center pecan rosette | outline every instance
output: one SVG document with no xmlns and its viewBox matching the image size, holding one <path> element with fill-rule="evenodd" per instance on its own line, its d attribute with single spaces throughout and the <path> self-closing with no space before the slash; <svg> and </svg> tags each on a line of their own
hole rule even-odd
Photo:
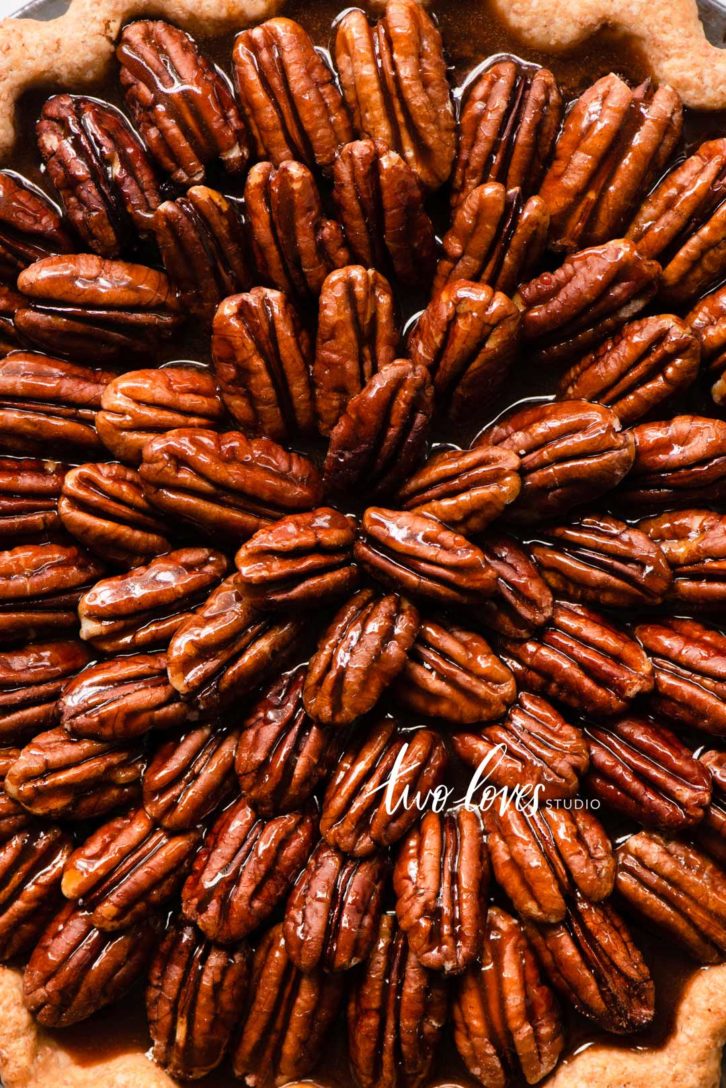
<svg viewBox="0 0 726 1088">
<path fill-rule="evenodd" d="M 428 1088 L 448 1050 L 486 1088 L 542 1081 L 568 1050 L 569 1008 L 613 1034 L 635 1033 L 652 1022 L 657 995 L 640 934 L 652 927 L 701 964 L 726 959 L 726 635 L 718 626 L 726 596 L 726 427 L 708 396 L 723 404 L 726 137 L 682 154 L 683 108 L 674 90 L 606 75 L 571 103 L 551 71 L 501 56 L 481 65 L 457 98 L 437 20 L 415 0 L 388 0 L 377 19 L 352 8 L 335 24 L 330 59 L 298 23 L 280 16 L 239 33 L 225 73 L 188 34 L 158 19 L 123 28 L 116 50 L 126 112 L 92 97 L 53 95 L 40 112 L 37 145 L 58 201 L 10 170 L 0 178 L 0 486 L 0 958 L 24 965 L 24 1002 L 43 1026 L 67 1027 L 144 984 L 153 1059 L 180 1081 L 202 1078 L 222 1063 L 249 1088 L 276 1088 L 314 1073 L 340 1031 L 357 1088 Z M 533 360 L 548 395 L 522 401 Z"/>
</svg>

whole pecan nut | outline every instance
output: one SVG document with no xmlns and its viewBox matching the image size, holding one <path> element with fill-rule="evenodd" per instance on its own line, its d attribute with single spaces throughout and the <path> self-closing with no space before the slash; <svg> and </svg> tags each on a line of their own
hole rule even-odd
<svg viewBox="0 0 726 1088">
<path fill-rule="evenodd" d="M 494 597 L 480 605 L 478 616 L 483 624 L 496 633 L 512 638 L 526 638 L 550 622 L 554 607 L 552 593 L 526 547 L 505 534 L 489 534 L 481 543 L 482 552 L 498 578 Z"/>
<path fill-rule="evenodd" d="M 76 640 L 60 640 L 51 642 L 34 643 L 0 653 L 0 743 L 4 745 L 11 743 L 22 743 L 59 723 L 58 701 L 66 683 L 90 661 L 91 656 L 86 647 Z"/>
<path fill-rule="evenodd" d="M 663 618 L 657 622 L 641 624 L 635 628 L 636 637 L 651 657 L 655 681 L 655 689 L 649 704 L 657 715 L 661 715 L 678 726 L 684 725 L 719 736 L 726 736 L 726 636 L 718 629 L 708 627 L 689 619 Z"/>
<path fill-rule="evenodd" d="M 160 746 L 144 772 L 142 784 L 142 801 L 144 809 L 151 819 L 169 832 L 186 831 L 198 825 L 213 812 L 225 805 L 235 791 L 234 763 L 239 733 L 235 730 L 204 724 Z"/>
<path fill-rule="evenodd" d="M 662 514 L 642 520 L 637 526 L 662 550 L 672 574 L 672 582 L 666 598 L 694 608 L 719 609 L 726 603 L 726 515 L 705 509 L 685 509 Z"/>
<path fill-rule="evenodd" d="M 68 466 L 55 460 L 23 457 L 0 457 L 0 544 L 5 548 L 21 542 L 45 542 L 60 529 L 61 522 L 58 511 L 58 503 Z"/>
<path fill-rule="evenodd" d="M 620 489 L 618 497 L 625 506 L 640 510 L 644 507 L 660 509 L 694 504 L 718 502 L 726 496 L 726 421 L 714 418 L 683 414 L 666 420 L 639 424 L 631 430 L 635 441 L 635 458 L 631 472 Z"/>
<path fill-rule="evenodd" d="M 73 545 L 46 543 L 22 545 L 0 553 L 0 641 L 15 642 L 75 627 L 77 623 L 76 609 L 81 594 L 105 572 L 100 563 L 84 550 Z"/>
<path fill-rule="evenodd" d="M 71 838 L 58 828 L 31 827 L 19 832 L 0 846 L 0 959 L 6 962 L 27 951 L 41 935 L 60 903 L 60 884 L 63 868 L 72 850 Z"/>
<path fill-rule="evenodd" d="M 73 244 L 59 211 L 44 192 L 13 172 L 0 171 L 0 280 L 14 283 L 19 271 L 45 256 L 71 251 Z"/>
</svg>

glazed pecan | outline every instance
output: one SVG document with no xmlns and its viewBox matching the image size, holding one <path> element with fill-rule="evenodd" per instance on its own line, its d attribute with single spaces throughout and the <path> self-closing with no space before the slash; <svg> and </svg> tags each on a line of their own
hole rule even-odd
<svg viewBox="0 0 726 1088">
<path fill-rule="evenodd" d="M 444 604 L 476 605 L 493 594 L 496 584 L 496 576 L 480 549 L 430 515 L 368 507 L 363 516 L 359 538 L 354 549 L 355 558 L 375 577 L 397 589 Z"/>
<path fill-rule="evenodd" d="M 45 543 L 22 545 L 0 553 L 0 642 L 17 642 L 74 627 L 77 623 L 76 607 L 82 593 L 104 573 L 104 569 L 94 557 L 74 545 Z"/>
<path fill-rule="evenodd" d="M 227 298 L 218 309 L 213 322 L 212 351 L 215 371 L 227 409 L 246 433 L 261 433 L 280 440 L 311 432 L 316 428 L 311 380 L 312 349 L 309 336 L 285 295 L 278 291 L 257 286 L 252 291 Z"/>
<path fill-rule="evenodd" d="M 340 748 L 339 735 L 321 727 L 306 713 L 303 702 L 303 689 L 307 666 L 301 665 L 295 669 L 282 674 L 267 690 L 243 721 L 235 758 L 235 769 L 240 788 L 248 801 L 261 816 L 268 817 L 303 807 L 332 768 Z"/>
<path fill-rule="evenodd" d="M 489 860 L 480 815 L 475 809 L 461 807 L 444 813 L 427 812 L 407 836 L 400 847 L 393 876 L 398 924 L 405 935 L 411 952 L 424 967 L 452 974 L 462 973 L 480 954 L 486 917 L 489 876 Z"/>
<path fill-rule="evenodd" d="M 672 572 L 672 582 L 666 598 L 696 608 L 721 608 L 726 602 L 726 516 L 707 509 L 687 509 L 658 515 L 639 522 L 638 527 L 661 549 Z"/>
<path fill-rule="evenodd" d="M 156 436 L 178 428 L 214 428 L 221 420 L 224 411 L 213 374 L 204 366 L 171 366 L 163 368 L 131 371 L 115 377 L 102 392 L 101 410 L 96 417 L 97 430 L 103 443 L 114 456 L 133 465 L 141 463 L 143 447 Z"/>
<path fill-rule="evenodd" d="M 18 833 L 35 824 L 31 814 L 5 790 L 5 779 L 10 768 L 18 759 L 21 751 L 19 747 L 0 747 L 0 843 L 4 843 Z"/>
<path fill-rule="evenodd" d="M 358 135 L 377 139 L 401 154 L 427 188 L 436 189 L 445 183 L 450 175 L 456 147 L 455 121 L 440 33 L 425 9 L 413 0 L 390 0 L 381 19 L 372 27 L 360 9 L 347 10 L 337 27 L 334 52 L 343 90 Z"/>
<path fill-rule="evenodd" d="M 457 983 L 452 1006 L 454 1043 L 469 1072 L 486 1088 L 504 1088 L 521 1074 L 528 1085 L 538 1083 L 557 1063 L 564 1044 L 564 1038 L 558 1007 L 549 986 L 542 979 L 535 955 L 518 922 L 498 907 L 491 907 L 488 912 L 481 954 L 481 965 L 472 965 Z"/>
<path fill-rule="evenodd" d="M 553 595 L 527 549 L 514 539 L 503 534 L 489 534 L 481 543 L 482 552 L 498 578 L 493 598 L 482 603 L 478 611 L 479 619 L 491 630 L 511 638 L 526 638 L 550 622 L 553 611 Z"/>
<path fill-rule="evenodd" d="M 406 806 L 405 799 L 414 795 L 424 799 L 434 793 L 443 780 L 447 761 L 446 749 L 440 735 L 428 729 L 419 729 L 410 733 L 398 732 L 390 719 L 384 719 L 372 727 L 364 738 L 355 739 L 342 756 L 328 786 L 323 800 L 320 827 L 321 834 L 329 844 L 355 857 L 365 857 L 398 841 L 418 819 L 417 805 Z"/>
<path fill-rule="evenodd" d="M 543 806 L 518 807 L 512 803 L 499 805 L 495 803 L 482 812 L 494 877 L 507 894 L 519 915 L 536 921 L 554 923 L 564 920 L 568 901 L 577 890 L 589 900 L 599 901 L 612 894 L 615 878 L 615 859 L 608 835 L 596 818 L 589 811 Z"/>
<path fill-rule="evenodd" d="M 169 552 L 154 559 L 148 565 L 135 568 L 131 572 L 100 580 L 80 598 L 78 609 L 82 637 L 104 653 L 110 654 L 166 646 L 177 629 L 221 581 L 228 569 L 227 559 L 222 553 L 206 548 L 191 547 Z"/>
<path fill-rule="evenodd" d="M 200 51 L 194 40 L 182 30 L 160 20 L 140 20 L 126 24 L 122 32 L 115 52 L 120 66 L 119 76 L 127 105 L 148 147 L 160 165 L 177 184 L 186 186 L 203 180 L 207 165 L 219 159 L 230 174 L 238 174 L 243 171 L 248 158 L 247 133 L 227 80 Z"/>
<path fill-rule="evenodd" d="M 236 553 L 235 562 L 247 596 L 263 611 L 275 611 L 292 607 L 316 608 L 324 602 L 337 599 L 354 589 L 358 580 L 358 572 L 352 557 L 355 530 L 354 521 L 333 509 L 321 507 L 308 513 L 290 515 L 255 533 Z"/>
<path fill-rule="evenodd" d="M 208 597 L 204 603 L 177 628 L 168 648 L 168 674 L 173 688 L 194 706 L 203 710 L 214 709 L 229 702 L 250 691 L 270 676 L 275 670 L 282 669 L 303 636 L 305 625 L 302 619 L 284 616 L 276 619 L 260 614 L 246 597 L 238 576 L 233 575 L 222 582 Z"/>
<path fill-rule="evenodd" d="M 320 195 L 313 174 L 304 164 L 287 160 L 275 168 L 271 162 L 258 163 L 249 173 L 245 187 L 245 206 L 253 253 L 258 274 L 262 281 L 297 299 L 306 300 L 319 295 L 327 274 L 347 264 L 349 256 L 341 226 L 335 221 L 324 217 Z"/>
<path fill-rule="evenodd" d="M 648 694 L 654 687 L 653 665 L 639 645 L 623 630 L 614 626 L 599 613 L 579 604 L 556 602 L 551 623 L 542 633 L 524 641 L 502 639 L 499 647 L 502 658 L 512 670 L 519 685 L 544 694 L 585 713 L 600 717 L 623 713 L 636 697 Z"/>
<path fill-rule="evenodd" d="M 251 999 L 245 1010 L 234 1054 L 234 1073 L 250 1088 L 275 1088 L 309 1074 L 321 1056 L 325 1037 L 338 1012 L 343 988 L 343 977 L 320 972 L 304 975 L 294 965 L 287 952 L 282 925 L 276 925 L 264 935 L 255 952 L 249 991 Z"/>
<path fill-rule="evenodd" d="M 352 397 L 332 430 L 323 472 L 325 491 L 341 495 L 360 494 L 375 496 L 391 492 L 407 477 L 421 458 L 434 408 L 434 390 L 426 368 L 403 359 L 391 363 L 373 375 L 357 394 Z"/>
<path fill-rule="evenodd" d="M 175 286 L 184 309 L 210 324 L 217 306 L 224 298 L 248 287 L 252 279 L 247 257 L 242 224 L 234 205 L 220 192 L 205 186 L 193 186 L 184 195 L 161 204 L 154 216 L 152 227 L 169 279 Z"/>
<path fill-rule="evenodd" d="M 160 746 L 145 771 L 143 777 L 142 800 L 145 811 L 159 825 L 169 832 L 186 831 L 201 823 L 209 814 L 224 806 L 234 793 L 234 761 L 239 735 L 238 731 L 204 724 Z"/>
<path fill-rule="evenodd" d="M 517 353 L 520 333 L 520 316 L 516 306 L 506 296 L 487 285 L 460 280 L 449 284 L 433 298 L 416 323 L 408 342 L 408 352 L 413 363 L 422 365 L 430 371 L 438 403 L 453 419 L 465 418 L 488 404 L 498 392 Z"/>
<path fill-rule="evenodd" d="M 244 798 L 240 798 L 217 819 L 198 854 L 182 892 L 182 907 L 185 918 L 196 923 L 209 939 L 224 944 L 235 944 L 260 925 L 283 899 L 307 861 L 316 838 L 316 822 L 313 814 L 298 812 L 285 814 L 266 820 L 259 818 Z"/>
<path fill-rule="evenodd" d="M 664 617 L 656 623 L 641 624 L 635 628 L 636 636 L 652 659 L 656 690 L 649 701 L 653 711 L 679 726 L 685 725 L 719 736 L 726 736 L 726 636 L 716 628 L 707 627 L 693 620 Z"/>
<path fill-rule="evenodd" d="M 384 884 L 389 864 L 381 854 L 360 860 L 348 858 L 322 840 L 315 849 L 294 887 L 287 902 L 283 930 L 288 954 L 293 963 L 307 975 L 319 969 L 332 972 L 348 970 L 367 959 L 375 940 L 382 907 Z"/>
<path fill-rule="evenodd" d="M 484 69 L 467 88 L 459 120 L 459 143 L 452 183 L 452 203 L 459 204 L 467 194 L 482 183 L 493 181 L 503 183 L 507 190 L 518 186 L 526 197 L 536 192 L 551 156 L 563 111 L 563 100 L 554 75 L 548 70 L 510 58 L 497 61 Z"/>
<path fill-rule="evenodd" d="M 457 733 L 452 738 L 453 747 L 463 761 L 478 771 L 472 786 L 479 786 L 480 781 L 489 781 L 498 789 L 521 790 L 524 798 L 554 799 L 573 796 L 577 792 L 579 776 L 587 770 L 589 759 L 587 745 L 581 731 L 567 723 L 550 704 L 538 696 L 523 691 L 502 722 L 485 728 L 481 734 Z"/>
<path fill-rule="evenodd" d="M 311 718 L 323 725 L 346 725 L 371 710 L 386 689 L 402 670 L 419 629 L 419 613 L 407 600 L 395 594 L 381 595 L 370 587 L 358 591 L 338 612 L 324 633 L 309 664 L 304 686 L 304 706 Z"/>
<path fill-rule="evenodd" d="M 362 973 L 358 977 L 348 997 L 348 1050 L 355 1081 L 363 1088 L 418 1088 L 428 1080 L 447 1014 L 447 996 L 445 979 L 424 967 L 418 960 L 392 914 L 383 914 L 380 920 L 375 945 Z"/>
<path fill-rule="evenodd" d="M 297 160 L 312 168 L 317 165 L 326 173 L 330 172 L 337 149 L 352 139 L 352 128 L 349 116 L 332 71 L 302 26 L 290 19 L 277 17 L 242 32 L 236 37 L 233 54 L 234 70 L 238 97 L 251 134 L 257 158 L 270 160 L 275 167 L 287 160 Z"/>
<path fill-rule="evenodd" d="M 691 845 L 667 839 L 653 832 L 641 832 L 630 837 L 617 851 L 618 870 L 616 888 L 621 897 L 645 922 L 682 946 L 700 963 L 722 963 L 726 950 L 726 877 L 722 868 Z"/>
<path fill-rule="evenodd" d="M 726 401 L 726 287 L 721 287 L 698 302 L 684 320 L 701 344 L 703 362 L 707 365 L 709 375 L 716 379 L 715 383 L 712 387 L 712 395 L 715 402 L 722 406 Z"/>
<path fill-rule="evenodd" d="M 703 820 L 696 829 L 695 835 L 700 847 L 723 867 L 726 863 L 726 753 L 716 750 L 702 752 L 698 759 L 709 769 L 712 781 L 712 797 Z"/>
<path fill-rule="evenodd" d="M 658 258 L 663 266 L 661 296 L 680 306 L 697 298 L 722 280 L 726 269 L 726 242 L 723 237 L 726 218 L 726 138 L 706 142 L 691 156 L 676 166 L 644 201 L 626 234 L 636 245 L 639 252 L 646 258 Z"/>
<path fill-rule="evenodd" d="M 59 719 L 58 701 L 65 684 L 90 661 L 90 653 L 80 642 L 72 640 L 27 644 L 19 649 L 8 650 L 0 653 L 0 744 L 21 743 L 56 725 Z"/>
<path fill-rule="evenodd" d="M 105 933 L 93 925 L 88 914 L 69 902 L 58 913 L 44 932 L 35 948 L 25 969 L 23 981 L 23 992 L 25 1004 L 37 1021 L 47 1027 L 65 1027 L 85 1019 L 100 1009 L 124 996 L 142 974 L 156 942 L 156 930 L 146 921 L 116 933 Z"/>
<path fill-rule="evenodd" d="M 633 90 L 613 72 L 597 81 L 579 97 L 567 114 L 556 143 L 553 161 L 540 186 L 539 193 L 551 215 L 550 243 L 556 248 L 569 251 L 601 243 L 621 234 L 629 222 L 633 209 L 664 169 L 680 140 L 683 124 L 683 108 L 679 94 L 669 86 L 655 86 L 649 79 Z"/>
<path fill-rule="evenodd" d="M 523 202 L 520 188 L 507 190 L 498 182 L 489 182 L 471 190 L 454 210 L 451 225 L 442 240 L 443 254 L 438 263 L 433 289 L 435 294 L 457 280 L 480 282 L 511 296 L 520 282 L 533 272 L 545 250 L 550 216 L 543 201 L 536 195 Z"/>
<path fill-rule="evenodd" d="M 94 98 L 62 94 L 52 96 L 44 104 L 36 129 L 38 147 L 49 177 L 61 197 L 68 219 L 87 248 L 104 257 L 117 258 L 135 239 L 136 231 L 148 231 L 151 218 L 162 199 L 156 177 L 141 141 L 121 113 L 110 105 Z"/>
<path fill-rule="evenodd" d="M 155 1061 L 175 1077 L 194 1079 L 203 1077 L 219 1065 L 228 1049 L 241 1009 L 246 1004 L 249 976 L 249 953 L 244 945 L 232 950 L 213 945 L 193 926 L 176 920 L 167 932 L 151 964 L 146 993 L 146 1010 Z"/>
<path fill-rule="evenodd" d="M 191 711 L 180 699 L 167 677 L 167 656 L 162 653 L 121 656 L 89 666 L 77 675 L 64 689 L 59 705 L 62 725 L 75 737 L 110 742 L 126 742 L 153 730 L 163 730 L 183 725 L 189 718 Z"/>
<path fill-rule="evenodd" d="M 661 269 L 658 263 L 641 255 L 631 241 L 616 239 L 569 255 L 557 270 L 543 273 L 521 286 L 514 300 L 522 311 L 522 332 L 531 357 L 540 362 L 552 363 L 579 358 L 615 333 L 628 321 L 642 311 L 657 291 Z"/>
<path fill-rule="evenodd" d="M 4 354 L 14 350 L 20 347 L 20 340 L 14 319 L 17 312 L 24 304 L 23 296 L 13 289 L 0 283 L 0 350 Z M 0 262 L 2 259 L 2 252 L 0 248 Z"/>
<path fill-rule="evenodd" d="M 58 828 L 32 827 L 19 832 L 0 846 L 0 960 L 7 961 L 26 951 L 37 940 L 59 906 L 60 900 L 59 891 L 63 868 L 72 850 L 71 838 Z"/>
<path fill-rule="evenodd" d="M 570 906 L 565 921 L 555 924 L 542 924 L 525 920 L 525 932 L 534 946 L 542 967 L 557 991 L 574 1005 L 575 1009 L 607 1031 L 618 1034 L 634 1032 L 648 1025 L 654 1017 L 654 985 L 647 966 L 623 921 L 609 903 L 596 904 L 578 895 Z"/>
<path fill-rule="evenodd" d="M 635 445 L 635 459 L 629 477 L 620 488 L 619 497 L 626 506 L 640 510 L 644 507 L 660 509 L 703 502 L 708 504 L 726 498 L 726 421 L 697 415 L 679 415 L 667 420 L 640 424 L 632 429 Z"/>
<path fill-rule="evenodd" d="M 582 399 L 597 401 L 610 407 L 624 424 L 632 424 L 669 398 L 681 392 L 692 384 L 699 370 L 701 354 L 699 341 L 683 322 L 672 314 L 644 318 L 627 324 L 620 332 L 576 363 L 562 378 L 558 387 L 559 400 Z"/>
<path fill-rule="evenodd" d="M 492 651 L 486 640 L 476 633 L 451 624 L 424 621 L 394 688 L 394 694 L 398 703 L 418 714 L 443 719 L 448 723 L 467 724 L 490 721 L 501 717 L 516 697 L 516 684 L 510 671 Z"/>
<path fill-rule="evenodd" d="M 591 603 L 607 607 L 633 607 L 658 604 L 666 598 L 671 587 L 672 577 L 668 562 L 660 547 L 642 531 L 608 515 L 593 514 L 538 532 L 538 539 L 529 546 L 546 580 L 558 595 L 566 599 Z"/>
<path fill-rule="evenodd" d="M 94 740 L 73 738 L 64 728 L 56 728 L 38 735 L 28 742 L 8 771 L 4 783 L 8 794 L 36 816 L 75 821 L 93 819 L 137 800 L 144 761 L 141 750 L 130 747 L 121 747 Z"/>
<path fill-rule="evenodd" d="M 82 253 L 65 256 L 52 256 L 38 261 L 24 270 L 18 278 L 18 288 L 25 297 L 22 307 L 15 313 L 15 324 L 21 334 L 41 350 L 92 363 L 127 363 L 127 359 L 154 355 L 160 341 L 171 336 L 182 323 L 183 318 L 174 290 L 164 273 L 143 265 L 103 258 L 94 254 Z"/>
<path fill-rule="evenodd" d="M 139 471 L 148 497 L 155 507 L 193 525 L 208 536 L 231 538 L 237 541 L 249 538 L 254 532 L 287 514 L 315 508 L 322 498 L 322 483 L 316 467 L 307 457 L 288 451 L 267 437 L 249 438 L 237 431 L 220 434 L 201 428 L 181 428 L 161 435 L 147 443 Z"/>
<path fill-rule="evenodd" d="M 430 282 L 435 268 L 435 238 L 433 224 L 425 209 L 423 192 L 415 174 L 402 157 L 382 143 L 371 140 L 358 140 L 345 145 L 336 157 L 333 172 L 333 197 L 352 257 L 366 267 L 373 267 L 396 278 L 403 286 L 418 286 Z"/>
<path fill-rule="evenodd" d="M 73 244 L 57 207 L 50 200 L 45 193 L 14 172 L 3 170 L 0 174 L 0 279 L 13 284 L 19 272 L 29 265 L 46 256 L 71 251 Z"/>
</svg>

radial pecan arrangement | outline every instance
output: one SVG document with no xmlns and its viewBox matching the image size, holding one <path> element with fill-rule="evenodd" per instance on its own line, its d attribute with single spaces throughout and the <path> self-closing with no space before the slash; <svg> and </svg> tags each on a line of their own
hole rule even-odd
<svg viewBox="0 0 726 1088">
<path fill-rule="evenodd" d="M 387 0 L 377 17 L 349 8 L 333 28 L 330 59 L 298 23 L 280 16 L 238 34 L 226 72 L 185 32 L 154 18 L 129 23 L 116 45 L 125 113 L 93 96 L 52 95 L 36 125 L 45 191 L 9 170 L 0 175 L 0 498 L 0 958 L 23 965 L 25 1004 L 43 1026 L 67 1027 L 144 985 L 153 1058 L 179 1081 L 203 1078 L 222 1063 L 249 1088 L 277 1088 L 314 1072 L 337 1029 L 358 1088 L 428 1088 L 451 1041 L 467 1071 L 486 1088 L 542 1081 L 567 1051 L 571 1009 L 608 1033 L 636 1033 L 654 1019 L 655 987 L 640 943 L 644 927 L 667 935 L 699 964 L 726 959 L 726 632 L 726 424 L 722 417 L 726 332 L 726 136 L 683 152 L 681 102 L 673 90 L 605 75 L 570 104 L 551 71 L 508 57 L 482 61 L 458 98 L 436 17 L 415 0 Z"/>
</svg>

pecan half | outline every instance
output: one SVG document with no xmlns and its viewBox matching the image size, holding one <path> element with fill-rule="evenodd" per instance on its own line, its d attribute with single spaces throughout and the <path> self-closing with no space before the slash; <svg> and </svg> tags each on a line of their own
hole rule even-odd
<svg viewBox="0 0 726 1088">
<path fill-rule="evenodd" d="M 369 587 L 358 591 L 338 612 L 324 633 L 309 664 L 304 687 L 304 706 L 311 717 L 320 724 L 339 726 L 347 724 L 371 710 L 387 688 L 402 670 L 419 629 L 418 611 L 405 599 L 396 594 L 380 595 Z"/>
<path fill-rule="evenodd" d="M 60 883 L 64 865 L 72 850 L 71 838 L 58 828 L 29 828 L 19 832 L 0 846 L 0 959 L 7 961 L 28 950 L 40 936 L 58 907 Z"/>
<path fill-rule="evenodd" d="M 696 608 L 721 608 L 726 602 L 726 516 L 707 509 L 689 509 L 657 515 L 639 522 L 638 527 L 661 549 L 672 572 L 672 582 L 666 598 Z"/>
<path fill-rule="evenodd" d="M 640 424 L 632 429 L 635 445 L 635 458 L 631 472 L 620 489 L 619 497 L 624 504 L 639 510 L 644 507 L 657 508 L 716 502 L 726 497 L 726 421 L 695 415 L 679 415 L 667 420 Z"/>
<path fill-rule="evenodd" d="M 72 640 L 30 644 L 0 653 L 0 744 L 21 743 L 56 725 L 59 719 L 58 701 L 65 684 L 90 661 L 90 653 L 80 642 Z"/>
<path fill-rule="evenodd" d="M 82 593 L 104 573 L 104 569 L 96 559 L 78 547 L 51 543 L 21 545 L 0 553 L 0 641 L 12 642 L 22 641 L 77 626 L 76 608 Z"/>
<path fill-rule="evenodd" d="M 726 753 L 715 750 L 702 752 L 698 759 L 709 769 L 712 781 L 712 797 L 702 822 L 696 829 L 695 836 L 700 847 L 723 867 L 726 863 Z"/>
<path fill-rule="evenodd" d="M 518 922 L 498 907 L 490 907 L 481 952 L 481 965 L 472 965 L 457 983 L 452 1006 L 454 1043 L 470 1074 L 488 1088 L 503 1088 L 521 1074 L 528 1085 L 537 1083 L 555 1067 L 565 1044 L 558 1006 L 548 985 L 542 979 L 535 955 Z"/>
<path fill-rule="evenodd" d="M 641 624 L 635 628 L 636 636 L 652 659 L 656 690 L 649 701 L 653 711 L 679 726 L 684 725 L 719 736 L 726 736 L 726 636 L 720 631 L 687 619 L 663 618 L 658 623 Z"/>
<path fill-rule="evenodd" d="M 159 825 L 169 832 L 186 831 L 198 825 L 215 810 L 223 807 L 235 792 L 234 763 L 239 731 L 209 725 L 202 725 L 160 746 L 143 774 L 142 800 L 145 811 Z"/>
<path fill-rule="evenodd" d="M 703 362 L 707 365 L 709 375 L 716 379 L 712 389 L 712 395 L 715 402 L 720 405 L 726 403 L 726 319 L 726 287 L 721 287 L 698 302 L 684 320 L 701 344 Z"/>
<path fill-rule="evenodd" d="M 527 549 L 514 539 L 503 534 L 489 534 L 481 543 L 482 552 L 497 576 L 496 590 L 492 598 L 484 602 L 478 610 L 478 616 L 485 626 L 501 635 L 513 638 L 527 638 L 551 621 L 554 605 L 552 593 Z"/>
<path fill-rule="evenodd" d="M 7 353 L 20 347 L 20 340 L 14 320 L 16 312 L 24 305 L 23 296 L 13 289 L 0 283 L 0 349 L 3 353 Z M 0 248 L 0 260 L 2 260 L 2 252 Z"/>
<path fill-rule="evenodd" d="M 5 790 L 5 780 L 10 767 L 18 760 L 21 748 L 5 746 L 0 748 L 0 843 L 3 843 L 25 829 L 34 825 L 34 821 L 30 813 L 14 798 Z"/>
<path fill-rule="evenodd" d="M 489 860 L 480 816 L 476 810 L 462 807 L 443 813 L 427 812 L 407 836 L 400 847 L 393 875 L 398 923 L 406 938 L 411 952 L 423 967 L 451 974 L 462 973 L 480 955 L 487 909 L 487 896 L 489 880 Z"/>
<path fill-rule="evenodd" d="M 206 166 L 219 159 L 230 174 L 239 174 L 244 170 L 248 157 L 247 134 L 228 82 L 199 49 L 194 40 L 182 30 L 162 20 L 140 20 L 126 24 L 122 31 L 115 51 L 120 67 L 119 76 L 127 105 L 148 147 L 162 168 L 181 186 L 204 180 Z"/>
<path fill-rule="evenodd" d="M 20 271 L 37 260 L 49 255 L 71 251 L 73 244 L 58 209 L 43 191 L 12 171 L 2 170 L 0 174 L 0 279 L 12 284 Z"/>
<path fill-rule="evenodd" d="M 266 820 L 259 818 L 244 798 L 240 798 L 217 819 L 198 854 L 182 892 L 182 907 L 185 918 L 196 923 L 209 939 L 225 944 L 235 944 L 259 926 L 283 899 L 308 859 L 316 837 L 316 822 L 313 814 L 297 812 L 285 814 Z"/>
</svg>

